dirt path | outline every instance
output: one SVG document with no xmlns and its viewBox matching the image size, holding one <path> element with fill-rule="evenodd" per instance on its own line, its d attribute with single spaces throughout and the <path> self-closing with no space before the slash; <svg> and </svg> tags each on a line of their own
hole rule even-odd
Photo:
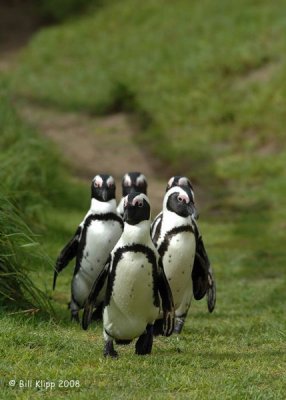
<svg viewBox="0 0 286 400">
<path fill-rule="evenodd" d="M 122 113 L 101 117 L 97 117 L 82 113 L 63 112 L 24 100 L 16 103 L 19 114 L 32 125 L 43 135 L 54 141 L 59 148 L 63 158 L 70 164 L 73 175 L 79 178 L 90 181 L 96 173 L 110 173 L 115 177 L 117 184 L 117 197 L 121 196 L 121 177 L 128 171 L 140 171 L 146 175 L 148 182 L 148 191 L 153 211 L 153 215 L 161 209 L 162 201 L 165 190 L 167 178 L 162 178 L 166 173 L 161 165 L 138 147 L 134 138 L 138 132 L 138 128 L 127 114 Z M 16 66 L 19 53 L 37 30 L 41 28 L 41 22 L 34 9 L 30 0 L 0 0 L 0 72 L 10 71 Z"/>
<path fill-rule="evenodd" d="M 41 26 L 42 22 L 36 13 L 35 8 L 30 0 L 0 0 L 0 72 L 9 70 L 13 67 L 17 59 L 18 52 L 25 46 L 31 37 Z"/>
<path fill-rule="evenodd" d="M 83 113 L 61 112 L 57 110 L 25 102 L 17 105 L 19 113 L 42 134 L 48 137 L 57 144 L 64 158 L 71 166 L 74 176 L 90 181 L 96 173 L 110 173 L 116 178 L 118 198 L 121 194 L 120 184 L 122 176 L 129 171 L 140 171 L 148 178 L 148 192 L 154 213 L 160 209 L 167 179 L 160 179 L 159 171 L 154 171 L 154 163 L 149 161 L 149 157 L 135 144 L 136 127 L 127 114 L 121 113 L 103 117 L 92 117 Z"/>
<path fill-rule="evenodd" d="M 92 117 L 87 114 L 67 112 L 61 112 L 56 109 L 49 108 L 25 101 L 15 103 L 20 115 L 32 125 L 43 135 L 48 137 L 58 146 L 63 157 L 70 165 L 73 173 L 78 178 L 90 181 L 96 173 L 110 173 L 116 178 L 117 186 L 117 197 L 121 196 L 121 179 L 124 173 L 131 171 L 139 171 L 145 174 L 148 180 L 148 192 L 153 209 L 153 213 L 157 212 L 161 207 L 166 181 L 159 178 L 159 172 L 154 166 L 154 162 L 150 163 L 147 155 L 135 144 L 134 137 L 138 131 L 134 123 L 132 123 L 128 115 L 121 113 L 103 117 Z M 14 0 L 6 1 L 0 0 L 0 73 L 8 71 L 16 66 L 19 53 L 37 30 L 41 28 L 41 23 L 30 0 Z"/>
</svg>

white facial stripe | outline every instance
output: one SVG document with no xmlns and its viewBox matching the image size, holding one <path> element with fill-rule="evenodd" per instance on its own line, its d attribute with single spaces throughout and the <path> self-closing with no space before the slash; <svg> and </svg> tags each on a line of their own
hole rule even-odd
<svg viewBox="0 0 286 400">
<path fill-rule="evenodd" d="M 173 177 L 171 178 L 170 178 L 167 185 L 168 185 L 168 187 L 169 189 L 172 185 L 174 181 L 174 177 Z"/>
<path fill-rule="evenodd" d="M 126 207 L 128 203 L 128 195 L 124 197 L 124 207 Z"/>
<path fill-rule="evenodd" d="M 141 184 L 145 184 L 146 180 L 146 177 L 142 174 L 141 174 L 137 177 L 136 181 L 136 185 L 139 186 Z"/>
<path fill-rule="evenodd" d="M 193 190 L 191 188 L 191 190 L 193 201 L 195 201 L 195 198 Z"/>
<path fill-rule="evenodd" d="M 107 185 L 110 186 L 114 185 L 115 183 L 114 179 L 111 175 L 107 180 Z"/>
<path fill-rule="evenodd" d="M 179 186 L 175 186 L 173 187 L 167 191 L 164 197 L 163 203 L 163 207 L 165 210 L 167 202 L 169 197 L 174 193 L 178 193 L 178 196 L 185 197 L 186 195 L 188 199 L 188 203 L 190 201 L 189 197 L 185 190 Z"/>
<path fill-rule="evenodd" d="M 96 175 L 94 179 L 94 183 L 99 187 L 102 187 L 103 181 L 103 179 L 98 175 Z"/>
<path fill-rule="evenodd" d="M 190 186 L 190 183 L 189 179 L 185 177 L 181 177 L 178 182 L 178 186 Z"/>
<path fill-rule="evenodd" d="M 124 177 L 124 186 L 131 186 L 132 182 L 130 177 L 127 173 Z"/>
</svg>

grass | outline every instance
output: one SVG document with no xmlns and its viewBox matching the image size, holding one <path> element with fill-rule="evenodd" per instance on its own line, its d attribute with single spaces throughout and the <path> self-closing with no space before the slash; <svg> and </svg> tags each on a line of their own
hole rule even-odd
<svg viewBox="0 0 286 400">
<path fill-rule="evenodd" d="M 9 89 L 2 78 L 0 84 L 1 101 L 0 106 L 0 122 L 1 128 L 0 145 L 1 149 L 0 162 L 0 262 L 0 304 L 5 307 L 9 306 L 30 309 L 35 312 L 41 309 L 52 314 L 50 303 L 45 293 L 40 291 L 29 274 L 32 269 L 37 270 L 41 268 L 52 268 L 51 260 L 45 252 L 39 242 L 39 234 L 43 234 L 45 227 L 45 215 L 46 209 L 52 206 L 62 207 L 67 204 L 72 205 L 76 202 L 71 194 L 71 201 L 67 201 L 67 194 L 75 193 L 73 189 L 67 189 L 64 194 L 61 194 L 65 173 L 56 151 L 49 142 L 40 137 L 33 129 L 19 118 L 12 104 Z M 37 230 L 37 235 L 32 232 Z"/>
<path fill-rule="evenodd" d="M 54 319 L 1 312 L 2 393 L 5 398 L 90 398 L 107 399 L 133 398 L 271 399 L 285 399 L 285 268 L 285 200 L 286 190 L 284 134 L 285 120 L 285 22 L 281 2 L 254 1 L 236 4 L 225 1 L 169 2 L 147 0 L 136 5 L 130 0 L 117 1 L 110 1 L 100 8 L 90 8 L 88 15 L 69 19 L 63 24 L 45 29 L 35 36 L 23 53 L 18 68 L 7 75 L 10 82 L 9 93 L 60 109 L 102 114 L 122 110 L 132 111 L 141 123 L 142 131 L 136 139 L 168 164 L 168 171 L 189 175 L 202 188 L 208 200 L 201 210 L 200 226 L 215 271 L 218 288 L 217 308 L 212 315 L 207 314 L 205 301 L 193 303 L 185 329 L 180 338 L 155 339 L 152 356 L 139 358 L 134 355 L 134 345 L 119 348 L 120 357 L 117 361 L 103 359 L 101 325 L 86 332 L 70 323 L 66 305 L 69 300 L 72 265 L 59 276 L 56 291 L 51 293 L 52 269 L 43 263 L 32 275 L 38 286 L 48 293 L 57 314 Z M 56 189 L 41 213 L 42 227 L 40 241 L 45 252 L 54 260 L 59 250 L 69 238 L 82 218 L 88 205 L 89 190 L 65 179 L 63 185 L 47 185 Z M 56 388 L 51 391 L 7 387 L 9 379 L 80 380 L 80 389 Z M 59 164 L 55 158 L 51 175 L 57 175 Z M 77 202 L 78 195 L 85 200 L 83 205 Z M 13 126 L 14 116 L 7 125 Z"/>
<path fill-rule="evenodd" d="M 245 1 L 235 5 L 224 0 L 215 3 L 209 0 L 192 3 L 182 0 L 177 3 L 149 0 L 135 6 L 131 0 L 117 2 L 108 2 L 105 7 L 92 9 L 87 16 L 70 20 L 63 25 L 40 32 L 23 55 L 15 80 L 17 94 L 65 109 L 81 110 L 94 113 L 103 113 L 122 108 L 133 110 L 140 119 L 145 129 L 138 139 L 147 144 L 154 154 L 168 162 L 177 171 L 187 171 L 187 174 L 213 188 L 220 183 L 221 175 L 230 170 L 227 178 L 233 177 L 231 167 L 238 170 L 238 165 L 249 156 L 255 156 L 259 164 L 264 155 L 255 152 L 262 151 L 270 143 L 274 145 L 269 151 L 275 153 L 284 134 L 285 64 L 285 39 L 283 33 L 285 22 L 281 11 L 282 1 L 270 5 L 268 1 L 252 2 Z M 226 165 L 222 174 L 218 162 Z M 227 155 L 231 157 L 233 164 L 229 166 Z M 254 178 L 251 170 L 249 179 Z"/>
</svg>

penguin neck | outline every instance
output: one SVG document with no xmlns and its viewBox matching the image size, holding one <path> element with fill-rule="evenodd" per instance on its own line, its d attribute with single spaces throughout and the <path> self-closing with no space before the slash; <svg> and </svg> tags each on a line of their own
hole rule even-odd
<svg viewBox="0 0 286 400">
<path fill-rule="evenodd" d="M 145 220 L 135 225 L 131 225 L 125 222 L 122 236 L 122 240 L 126 243 L 131 244 L 135 243 L 146 244 L 150 242 L 151 241 L 150 232 L 150 220 Z"/>
<path fill-rule="evenodd" d="M 163 212 L 162 221 L 162 226 L 161 230 L 162 232 L 166 232 L 173 228 L 175 226 L 188 225 L 192 225 L 192 220 L 191 216 L 185 217 L 183 217 L 165 208 Z"/>
<path fill-rule="evenodd" d="M 94 213 L 104 214 L 110 212 L 115 212 L 116 214 L 116 200 L 114 199 L 104 202 L 98 200 L 94 198 L 92 198 L 91 201 L 90 211 Z"/>
</svg>

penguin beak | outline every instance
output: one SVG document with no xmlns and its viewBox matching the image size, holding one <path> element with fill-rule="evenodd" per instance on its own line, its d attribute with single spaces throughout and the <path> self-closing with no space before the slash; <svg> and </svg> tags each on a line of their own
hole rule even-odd
<svg viewBox="0 0 286 400">
<path fill-rule="evenodd" d="M 129 194 L 133 194 L 137 192 L 137 191 L 134 187 L 130 187 Z"/>
<path fill-rule="evenodd" d="M 108 197 L 108 192 L 106 188 L 103 188 L 102 191 L 102 197 L 103 201 L 107 201 Z"/>
<path fill-rule="evenodd" d="M 123 220 L 127 222 L 129 221 L 130 213 L 129 214 L 129 209 L 130 208 L 126 207 L 125 206 L 123 216 Z"/>
</svg>

